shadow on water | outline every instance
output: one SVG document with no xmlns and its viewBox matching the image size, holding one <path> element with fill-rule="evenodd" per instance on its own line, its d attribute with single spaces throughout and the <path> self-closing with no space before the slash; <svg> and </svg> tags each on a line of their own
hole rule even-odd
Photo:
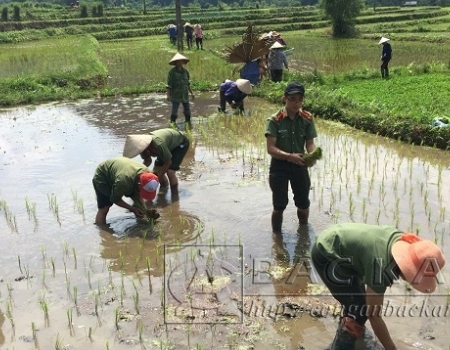
<svg viewBox="0 0 450 350">
<path fill-rule="evenodd" d="M 224 245 L 223 255 L 233 258 L 235 271 L 242 265 L 246 265 L 244 292 L 257 300 L 275 305 L 297 296 L 303 297 L 309 282 L 318 283 L 309 273 L 308 266 L 295 263 L 308 257 L 309 248 L 321 230 L 334 223 L 349 221 L 396 225 L 436 241 L 449 254 L 448 244 L 450 205 L 449 193 L 450 159 L 447 152 L 408 145 L 366 134 L 341 125 L 317 120 L 319 135 L 316 141 L 324 150 L 324 158 L 311 169 L 311 215 L 308 230 L 299 231 L 295 208 L 291 200 L 286 210 L 282 236 L 274 240 L 270 228 L 271 195 L 267 180 L 269 158 L 265 148 L 264 129 L 265 119 L 278 107 L 250 97 L 245 106 L 253 111 L 249 118 L 216 114 L 217 93 L 198 95 L 193 105 L 194 117 L 191 146 L 179 172 L 180 198 L 172 198 L 170 191 L 161 191 L 150 205 L 159 209 L 161 217 L 154 226 L 139 221 L 121 208 L 113 206 L 108 217 L 109 230 L 100 229 L 92 223 L 97 209 L 91 181 L 96 167 L 101 161 L 121 154 L 126 134 L 148 132 L 168 125 L 169 107 L 162 95 L 153 95 L 9 109 L 0 112 L 0 227 L 5 243 L 0 246 L 4 283 L 0 283 L 0 294 L 7 299 L 11 292 L 14 299 L 14 323 L 27 330 L 31 321 L 36 323 L 42 348 L 52 348 L 58 333 L 66 339 L 73 339 L 68 331 L 66 310 L 73 309 L 75 293 L 87 308 L 73 323 L 77 326 L 95 329 L 96 345 L 78 336 L 79 348 L 104 348 L 105 340 L 115 341 L 115 311 L 120 305 L 109 305 L 124 275 L 127 289 L 133 291 L 132 281 L 145 275 L 150 264 L 150 274 L 162 288 L 164 251 L 172 258 L 184 259 L 189 245 Z M 318 317 L 286 317 L 267 328 L 270 337 L 290 348 L 300 341 L 309 349 L 323 350 L 335 335 L 336 323 L 332 317 L 316 318 Z M 400 350 L 412 349 L 415 342 L 421 349 L 448 349 L 448 319 L 437 319 L 390 317 L 388 321 Z M 420 304 L 422 296 L 406 290 L 404 285 L 394 285 L 385 298 L 398 304 Z M 141 309 L 149 340 L 154 337 L 153 327 L 164 320 L 150 307 Z M 230 308 L 236 300 L 224 297 L 227 290 L 239 290 L 240 275 L 235 273 L 218 293 L 218 300 Z M 253 280 L 267 276 L 262 266 L 258 277 L 251 268 L 256 260 L 266 262 L 279 274 L 258 284 Z M 98 295 L 102 306 L 103 327 L 99 327 L 93 313 L 94 295 Z M 51 306 L 52 327 L 45 326 L 40 306 L 43 300 Z M 448 297 L 444 286 L 428 300 L 445 306 Z M 185 334 L 171 330 L 170 338 L 179 342 L 172 348 L 186 348 Z M 136 334 L 138 323 L 120 324 L 122 333 Z M 12 326 L 6 321 L 1 329 L 7 340 L 12 333 Z M 157 305 L 161 296 L 149 295 L 148 304 Z M 434 340 L 423 337 L 431 324 Z M 133 309 L 133 302 L 130 297 L 123 307 Z M 209 261 L 204 257 L 198 261 L 207 269 Z M 231 246 L 246 247 L 243 251 L 231 251 Z M 7 345 L 20 348 L 17 338 Z M 176 292 L 186 291 L 186 279 Z M 263 322 L 267 317 L 255 317 L 250 321 Z M 224 327 L 221 334 L 229 334 L 230 329 Z M 268 345 L 262 341 L 259 348 L 265 349 Z M 299 268 L 287 279 L 294 266 Z M 26 270 L 33 278 L 26 279 Z M 180 127 L 183 120 L 180 109 Z M 27 304 L 27 313 L 21 307 Z"/>
</svg>

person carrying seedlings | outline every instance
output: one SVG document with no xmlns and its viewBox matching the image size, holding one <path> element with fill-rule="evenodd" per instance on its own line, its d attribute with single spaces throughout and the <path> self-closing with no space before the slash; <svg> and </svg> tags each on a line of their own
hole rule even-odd
<svg viewBox="0 0 450 350">
<path fill-rule="evenodd" d="M 244 99 L 252 93 L 252 87 L 249 80 L 243 79 L 237 79 L 235 82 L 231 80 L 226 80 L 221 84 L 220 89 L 220 106 L 218 109 L 219 112 L 225 112 L 226 108 L 227 101 L 233 109 L 238 109 L 242 114 L 244 111 Z"/>
<path fill-rule="evenodd" d="M 193 45 L 193 35 L 194 29 L 190 23 L 188 22 L 185 23 L 185 28 L 184 30 L 186 34 L 186 38 L 188 49 L 191 49 Z"/>
<path fill-rule="evenodd" d="M 145 214 L 144 210 L 145 206 L 143 200 L 154 200 L 159 184 L 158 177 L 149 171 L 145 165 L 125 157 L 118 157 L 109 159 L 99 164 L 92 180 L 97 199 L 98 211 L 95 218 L 95 225 L 106 225 L 106 217 L 113 203 L 132 212 L 139 218 L 142 218 Z M 136 205 L 131 205 L 123 200 L 124 196 L 129 197 L 134 201 Z"/>
<path fill-rule="evenodd" d="M 128 135 L 124 147 L 123 156 L 130 158 L 140 155 L 143 160 L 144 165 L 148 167 L 152 164 L 152 157 L 156 157 L 155 165 L 153 170 L 156 174 L 162 187 L 170 186 L 172 195 L 178 195 L 178 180 L 175 172 L 180 169 L 180 165 L 186 154 L 190 145 L 188 137 L 179 131 L 171 128 L 166 128 L 153 131 L 148 135 Z"/>
<path fill-rule="evenodd" d="M 386 350 L 397 350 L 382 316 L 384 297 L 387 288 L 400 278 L 408 282 L 413 288 L 422 293 L 433 293 L 437 286 L 437 276 L 445 264 L 445 257 L 440 248 L 432 241 L 423 239 L 414 234 L 405 233 L 394 227 L 372 225 L 357 223 L 345 223 L 332 226 L 321 233 L 318 237 L 311 251 L 311 259 L 317 272 L 336 300 L 342 304 L 342 310 L 337 331 L 330 350 L 354 350 L 356 340 L 364 335 L 365 323 L 368 319 L 376 336 Z"/>
<path fill-rule="evenodd" d="M 286 106 L 267 119 L 265 135 L 266 137 L 267 151 L 271 156 L 269 175 L 269 184 L 272 191 L 272 198 L 273 210 L 271 219 L 272 229 L 275 234 L 281 234 L 283 213 L 288 203 L 288 184 L 290 183 L 294 197 L 294 201 L 297 208 L 297 214 L 300 224 L 308 224 L 310 202 L 309 198 L 310 186 L 310 179 L 308 168 L 315 164 L 315 160 L 305 161 L 306 153 L 314 154 L 316 149 L 314 139 L 317 135 L 312 114 L 302 109 L 305 92 L 304 86 L 297 82 L 291 82 L 286 86 L 282 100 Z"/>
<path fill-rule="evenodd" d="M 276 42 L 270 47 L 270 51 L 268 55 L 268 67 L 270 71 L 272 82 L 278 82 L 282 81 L 283 68 L 289 69 L 287 60 L 285 55 L 281 48 L 285 47 L 278 42 Z"/>
<path fill-rule="evenodd" d="M 194 27 L 194 32 L 196 44 L 197 49 L 197 51 L 200 47 L 202 51 L 203 49 L 203 33 L 200 24 L 196 24 Z"/>
<path fill-rule="evenodd" d="M 385 37 L 382 37 L 379 42 L 378 44 L 382 44 L 383 45 L 381 57 L 382 62 L 381 69 L 381 74 L 382 78 L 387 78 L 389 77 L 389 73 L 388 64 L 392 57 L 392 48 L 388 41 L 391 40 Z"/>
<path fill-rule="evenodd" d="M 183 106 L 186 124 L 191 122 L 191 114 L 188 94 L 190 93 L 192 100 L 194 100 L 194 95 L 190 85 L 190 76 L 188 70 L 184 67 L 190 60 L 177 52 L 169 62 L 170 65 L 176 66 L 169 71 L 167 83 L 167 100 L 172 103 L 172 109 L 170 117 L 171 123 L 175 123 L 177 118 L 178 110 L 180 102 Z"/>
</svg>

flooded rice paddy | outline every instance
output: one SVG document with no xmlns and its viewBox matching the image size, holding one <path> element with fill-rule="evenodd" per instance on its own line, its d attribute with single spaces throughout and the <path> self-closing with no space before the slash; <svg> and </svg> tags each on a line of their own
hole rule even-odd
<svg viewBox="0 0 450 350">
<path fill-rule="evenodd" d="M 265 150 L 264 129 L 265 118 L 278 108 L 251 97 L 246 106 L 251 116 L 217 116 L 217 95 L 205 94 L 197 97 L 193 106 L 194 120 L 191 132 L 192 144 L 179 172 L 180 193 L 177 198 L 162 190 L 149 206 L 158 208 L 162 216 L 155 225 L 138 221 L 130 214 L 115 205 L 108 216 L 109 229 L 102 229 L 93 225 L 97 201 L 90 181 L 99 162 L 121 154 L 126 134 L 143 133 L 166 126 L 169 107 L 161 95 L 151 95 L 7 109 L 0 111 L 0 232 L 2 236 L 0 288 L 0 346 L 5 349 L 296 349 L 325 349 L 332 341 L 336 327 L 336 306 L 307 265 L 309 247 L 321 230 L 334 223 L 351 221 L 393 225 L 436 241 L 449 257 L 450 213 L 450 159 L 448 152 L 412 146 L 359 132 L 341 125 L 317 120 L 319 136 L 315 142 L 324 149 L 324 158 L 312 168 L 311 215 L 308 229 L 298 231 L 295 207 L 291 199 L 285 214 L 282 239 L 273 238 L 270 227 L 271 195 L 268 183 L 268 157 Z M 450 295 L 445 283 L 449 276 L 447 267 L 437 292 L 431 296 L 416 294 L 400 282 L 390 288 L 385 298 L 387 324 L 399 349 L 449 349 L 448 330 Z M 380 349 L 368 331 L 365 349 Z"/>
</svg>

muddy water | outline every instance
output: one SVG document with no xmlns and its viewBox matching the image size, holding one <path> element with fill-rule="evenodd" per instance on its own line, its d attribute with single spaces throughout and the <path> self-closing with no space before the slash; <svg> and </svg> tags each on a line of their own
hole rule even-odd
<svg viewBox="0 0 450 350">
<path fill-rule="evenodd" d="M 312 169 L 311 222 L 307 230 L 298 231 L 295 210 L 291 201 L 286 211 L 282 239 L 274 239 L 270 231 L 271 194 L 267 184 L 268 158 L 265 153 L 261 126 L 267 114 L 277 108 L 251 98 L 245 107 L 251 111 L 251 117 L 216 116 L 217 95 L 207 94 L 197 97 L 192 111 L 195 116 L 191 146 L 179 173 L 181 194 L 176 198 L 162 191 L 150 206 L 159 208 L 162 217 L 155 226 L 139 221 L 119 207 L 113 207 L 108 217 L 109 229 L 100 229 L 92 224 L 97 208 L 90 180 L 98 163 L 121 153 L 126 133 L 146 132 L 166 126 L 169 109 L 162 96 L 155 95 L 18 108 L 0 111 L 0 232 L 4 236 L 0 251 L 2 267 L 0 289 L 0 343 L 4 349 L 55 348 L 91 349 L 154 348 L 176 349 L 224 347 L 228 348 L 287 349 L 301 345 L 308 349 L 324 349 L 332 340 L 336 325 L 333 317 L 310 317 L 308 308 L 334 304 L 329 296 L 305 296 L 309 282 L 319 282 L 313 273 L 307 277 L 297 261 L 306 262 L 309 247 L 321 230 L 336 222 L 351 221 L 394 225 L 437 241 L 449 255 L 450 205 L 449 191 L 450 159 L 447 152 L 406 145 L 358 132 L 340 125 L 318 121 L 319 138 L 315 142 L 325 149 L 325 157 Z M 385 297 L 398 311 L 385 319 L 399 349 L 448 349 L 448 315 L 436 315 L 439 306 L 445 308 L 448 301 L 445 284 L 430 298 L 406 290 L 404 284 L 395 284 Z M 302 313 L 273 312 L 279 303 L 303 305 L 307 310 Z M 378 349 L 368 334 L 366 348 Z"/>
</svg>

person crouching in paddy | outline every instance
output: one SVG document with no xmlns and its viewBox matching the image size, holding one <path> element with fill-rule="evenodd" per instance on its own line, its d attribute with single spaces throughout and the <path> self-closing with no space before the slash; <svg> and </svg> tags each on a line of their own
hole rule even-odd
<svg viewBox="0 0 450 350">
<path fill-rule="evenodd" d="M 153 131 L 147 135 L 128 135 L 125 144 L 123 154 L 126 157 L 131 158 L 140 155 L 143 160 L 144 165 L 148 167 L 152 164 L 152 157 L 157 157 L 153 171 L 155 172 L 162 187 L 170 186 L 172 195 L 178 195 L 178 180 L 176 174 L 190 146 L 190 142 L 187 136 L 180 131 L 170 128 L 166 128 Z"/>
<path fill-rule="evenodd" d="M 106 218 L 110 208 L 115 204 L 132 212 L 139 218 L 142 218 L 145 214 L 141 208 L 145 208 L 144 200 L 154 200 L 159 184 L 158 177 L 149 171 L 145 165 L 125 157 L 117 157 L 105 161 L 99 164 L 96 170 L 92 181 L 94 189 L 96 193 L 98 210 L 95 220 L 96 225 L 106 225 Z M 129 197 L 139 206 L 134 206 L 129 204 L 123 200 L 123 196 Z"/>
<path fill-rule="evenodd" d="M 246 79 L 237 79 L 236 82 L 230 80 L 226 80 L 221 84 L 220 89 L 220 106 L 218 109 L 219 112 L 225 112 L 226 108 L 227 101 L 233 109 L 238 109 L 241 114 L 245 113 L 244 112 L 244 99 L 252 93 L 252 87 L 250 81 Z"/>
<path fill-rule="evenodd" d="M 341 303 L 343 311 L 333 343 L 330 350 L 354 350 L 357 339 L 363 336 L 365 329 L 364 324 L 368 319 L 376 336 L 386 350 L 397 350 L 382 316 L 384 297 L 387 288 L 400 278 L 406 281 L 416 290 L 423 293 L 433 293 L 437 286 L 436 277 L 445 265 L 445 259 L 442 251 L 435 243 L 429 240 L 425 240 L 416 235 L 403 232 L 392 226 L 380 226 L 356 223 L 345 223 L 332 226 L 321 233 L 311 251 L 311 258 L 315 269 L 335 299 Z"/>
</svg>

